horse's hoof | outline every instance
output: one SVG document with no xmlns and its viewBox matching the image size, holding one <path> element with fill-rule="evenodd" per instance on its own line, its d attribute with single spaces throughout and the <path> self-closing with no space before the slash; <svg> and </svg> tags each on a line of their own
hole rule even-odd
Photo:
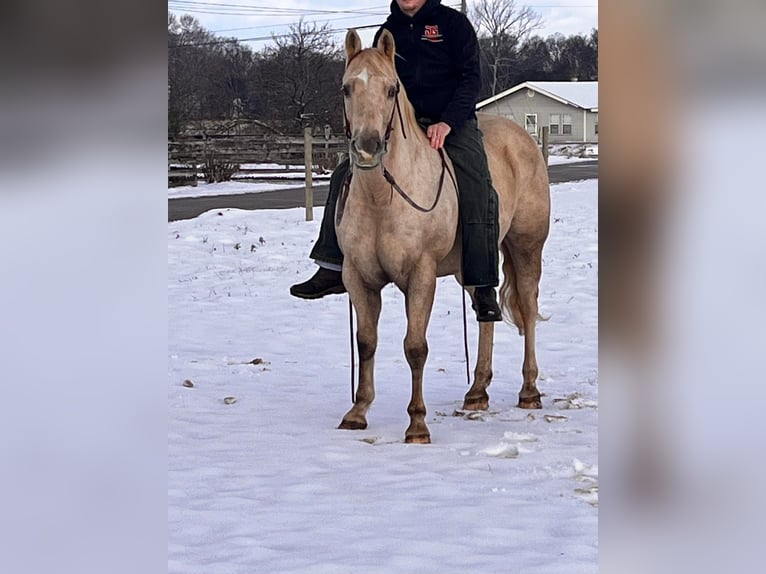
<svg viewBox="0 0 766 574">
<path fill-rule="evenodd" d="M 367 422 L 365 421 L 349 420 L 343 419 L 337 429 L 348 430 L 363 430 L 367 428 Z"/>
<path fill-rule="evenodd" d="M 541 396 L 539 394 L 536 396 L 526 398 L 519 396 L 518 407 L 524 409 L 542 409 L 542 403 Z"/>
<path fill-rule="evenodd" d="M 405 443 L 420 444 L 430 444 L 431 442 L 430 435 L 426 433 L 426 434 L 409 435 L 405 437 Z"/>
<path fill-rule="evenodd" d="M 465 397 L 463 405 L 463 410 L 477 411 L 488 410 L 489 406 L 489 401 L 488 397 L 484 396 L 485 397 Z"/>
</svg>

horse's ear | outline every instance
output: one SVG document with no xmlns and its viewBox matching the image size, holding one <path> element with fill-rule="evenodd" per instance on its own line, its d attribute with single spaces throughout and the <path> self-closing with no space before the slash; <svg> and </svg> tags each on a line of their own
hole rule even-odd
<svg viewBox="0 0 766 574">
<path fill-rule="evenodd" d="M 395 55 L 395 42 L 393 36 L 387 29 L 383 29 L 375 47 L 382 52 L 393 62 Z"/>
<path fill-rule="evenodd" d="M 362 43 L 360 38 L 358 34 L 355 29 L 350 29 L 347 33 L 345 40 L 346 62 L 346 66 L 351 59 L 361 51 L 362 47 Z"/>
</svg>

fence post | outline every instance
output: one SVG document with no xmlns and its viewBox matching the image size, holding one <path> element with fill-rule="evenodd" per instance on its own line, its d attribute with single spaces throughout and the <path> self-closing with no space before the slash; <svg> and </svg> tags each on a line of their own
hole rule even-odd
<svg viewBox="0 0 766 574">
<path fill-rule="evenodd" d="M 304 128 L 304 150 L 305 172 L 305 207 L 306 213 L 305 217 L 306 221 L 313 221 L 313 200 L 312 163 L 312 129 L 309 122 Z"/>
<path fill-rule="evenodd" d="M 321 165 L 323 171 L 330 167 L 329 141 L 332 136 L 332 128 L 328 123 L 324 127 L 324 136 L 325 144 L 324 142 L 323 164 L 325 165 Z"/>
<path fill-rule="evenodd" d="M 549 126 L 542 126 L 542 152 L 544 160 L 546 166 L 548 165 L 549 151 Z"/>
</svg>

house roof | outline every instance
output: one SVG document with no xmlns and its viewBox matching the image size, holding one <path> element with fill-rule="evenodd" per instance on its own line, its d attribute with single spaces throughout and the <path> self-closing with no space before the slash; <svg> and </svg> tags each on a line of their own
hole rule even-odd
<svg viewBox="0 0 766 574">
<path fill-rule="evenodd" d="M 523 89 L 530 89 L 565 104 L 595 112 L 598 112 L 598 81 L 589 82 L 525 82 L 502 92 L 480 102 L 475 106 L 478 111 L 485 106 Z"/>
</svg>

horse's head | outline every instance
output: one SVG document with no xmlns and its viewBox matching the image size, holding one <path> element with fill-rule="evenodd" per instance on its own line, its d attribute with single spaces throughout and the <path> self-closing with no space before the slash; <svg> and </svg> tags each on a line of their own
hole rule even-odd
<svg viewBox="0 0 766 574">
<path fill-rule="evenodd" d="M 350 141 L 350 154 L 352 163 L 357 167 L 364 169 L 374 168 L 380 164 L 381 158 L 386 151 L 386 144 L 392 128 L 399 90 L 399 84 L 394 64 L 395 46 L 393 36 L 384 29 L 375 47 L 362 50 L 361 40 L 356 31 L 350 30 L 347 34 L 345 42 L 346 58 L 346 66 L 342 85 L 347 135 Z"/>
</svg>

